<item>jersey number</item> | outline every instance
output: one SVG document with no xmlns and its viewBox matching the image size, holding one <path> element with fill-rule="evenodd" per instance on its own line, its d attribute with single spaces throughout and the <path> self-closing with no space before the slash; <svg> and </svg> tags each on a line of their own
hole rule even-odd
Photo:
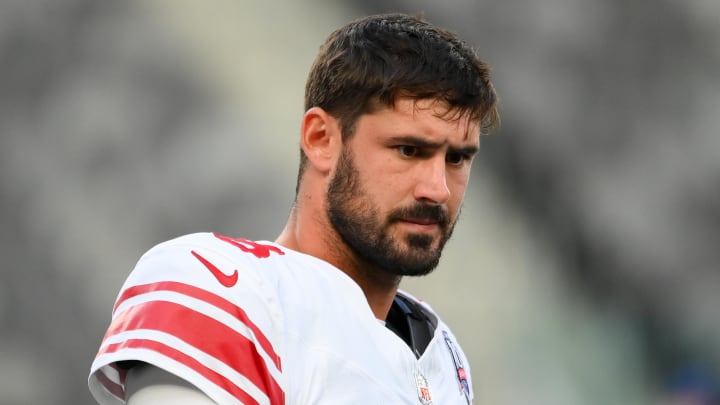
<svg viewBox="0 0 720 405">
<path fill-rule="evenodd" d="M 241 238 L 232 238 L 224 236 L 218 234 L 214 234 L 215 237 L 234 246 L 247 253 L 250 253 L 260 259 L 269 257 L 273 252 L 282 255 L 286 254 L 280 249 L 271 245 L 262 244 L 249 240 Z"/>
</svg>

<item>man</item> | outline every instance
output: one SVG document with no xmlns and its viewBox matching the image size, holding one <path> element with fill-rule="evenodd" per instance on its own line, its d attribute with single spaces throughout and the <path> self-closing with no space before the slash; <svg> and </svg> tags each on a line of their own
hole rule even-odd
<svg viewBox="0 0 720 405">
<path fill-rule="evenodd" d="M 259 242 L 213 234 L 193 234 L 157 245 L 143 256 L 121 290 L 113 312 L 113 318 L 91 370 L 89 384 L 95 399 L 104 404 L 214 404 L 470 404 L 473 394 L 467 359 L 450 330 L 428 306 L 398 289 L 402 277 L 428 274 L 435 268 L 458 217 L 481 131 L 497 124 L 496 96 L 486 66 L 455 36 L 415 17 L 390 13 L 352 21 L 329 36 L 312 67 L 306 87 L 306 110 L 301 123 L 301 157 L 295 200 L 286 226 L 275 242 Z"/>
</svg>

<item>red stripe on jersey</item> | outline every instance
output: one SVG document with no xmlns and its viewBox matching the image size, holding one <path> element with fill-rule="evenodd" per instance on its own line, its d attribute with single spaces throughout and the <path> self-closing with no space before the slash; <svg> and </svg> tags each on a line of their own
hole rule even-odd
<svg viewBox="0 0 720 405">
<path fill-rule="evenodd" d="M 211 317 L 179 304 L 165 301 L 150 301 L 133 306 L 119 314 L 112 322 L 106 333 L 106 337 L 127 331 L 142 329 L 160 331 L 176 337 L 194 347 L 223 362 L 247 378 L 270 398 L 273 403 L 283 398 L 282 390 L 269 371 L 267 365 L 253 342 L 225 324 Z"/>
<path fill-rule="evenodd" d="M 262 332 L 249 318 L 243 309 L 222 297 L 197 287 L 179 282 L 166 281 L 149 284 L 133 286 L 124 291 L 116 303 L 113 309 L 113 314 L 123 302 L 132 297 L 146 293 L 160 291 L 167 291 L 179 293 L 208 303 L 230 314 L 244 324 L 252 331 L 261 347 L 268 355 L 272 360 L 277 368 L 281 371 L 281 361 L 270 342 Z"/>
<path fill-rule="evenodd" d="M 118 398 L 123 399 L 125 398 L 125 391 L 123 386 L 113 381 L 103 372 L 103 367 L 95 372 L 95 376 L 100 383 L 113 395 Z"/>
<path fill-rule="evenodd" d="M 139 348 L 152 350 L 162 354 L 175 360 L 200 374 L 204 377 L 223 389 L 243 404 L 254 405 L 260 403 L 252 397 L 230 380 L 214 370 L 209 368 L 190 356 L 162 343 L 154 341 L 142 339 L 130 339 L 120 343 L 108 345 L 99 354 L 113 353 L 123 349 L 132 348 Z M 284 394 L 281 392 L 279 397 L 270 397 L 271 404 L 276 405 L 284 404 Z"/>
</svg>

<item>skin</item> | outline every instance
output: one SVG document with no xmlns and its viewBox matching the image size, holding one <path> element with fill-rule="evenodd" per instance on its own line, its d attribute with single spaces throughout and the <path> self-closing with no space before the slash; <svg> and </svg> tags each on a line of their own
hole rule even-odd
<svg viewBox="0 0 720 405">
<path fill-rule="evenodd" d="M 322 109 L 314 106 L 304 114 L 301 127 L 301 146 L 308 157 L 308 165 L 300 183 L 297 199 L 285 228 L 275 241 L 282 246 L 323 259 L 347 274 L 361 287 L 375 316 L 385 320 L 403 275 L 411 273 L 384 268 L 377 261 L 360 254 L 346 243 L 328 214 L 329 206 L 338 205 L 338 201 L 329 200 L 328 189 L 333 180 L 352 178 L 356 184 L 340 207 L 354 219 L 371 222 L 369 235 L 384 233 L 387 238 L 387 250 L 397 253 L 398 257 L 429 263 L 429 268 L 412 274 L 426 274 L 434 267 L 458 217 L 469 178 L 472 160 L 479 147 L 480 124 L 469 120 L 466 115 L 447 114 L 447 108 L 441 101 L 398 98 L 393 108 L 383 108 L 360 117 L 355 125 L 355 133 L 343 145 L 340 122 Z M 447 217 L 443 220 L 420 212 L 443 212 Z"/>
</svg>

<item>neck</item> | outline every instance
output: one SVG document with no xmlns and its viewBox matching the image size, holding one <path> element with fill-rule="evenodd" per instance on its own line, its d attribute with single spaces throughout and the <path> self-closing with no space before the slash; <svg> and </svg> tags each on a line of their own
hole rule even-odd
<svg viewBox="0 0 720 405">
<path fill-rule="evenodd" d="M 392 304 L 401 280 L 401 276 L 392 274 L 372 264 L 358 258 L 356 254 L 343 242 L 340 242 L 342 246 L 338 246 L 337 252 L 344 252 L 344 257 L 338 257 L 338 262 L 343 262 L 342 267 L 338 264 L 332 263 L 344 272 L 358 284 L 364 293 L 370 307 L 377 319 L 385 320 Z"/>
<path fill-rule="evenodd" d="M 326 218 L 328 216 L 319 210 L 304 213 L 305 205 L 312 206 L 308 201 L 303 201 L 299 197 L 291 211 L 287 224 L 276 240 L 276 243 L 293 250 L 316 257 L 327 262 L 346 274 L 357 283 L 362 290 L 375 317 L 381 320 L 385 320 L 389 311 L 401 280 L 401 276 L 393 275 L 359 258 L 350 247 L 345 244 Z"/>
</svg>

